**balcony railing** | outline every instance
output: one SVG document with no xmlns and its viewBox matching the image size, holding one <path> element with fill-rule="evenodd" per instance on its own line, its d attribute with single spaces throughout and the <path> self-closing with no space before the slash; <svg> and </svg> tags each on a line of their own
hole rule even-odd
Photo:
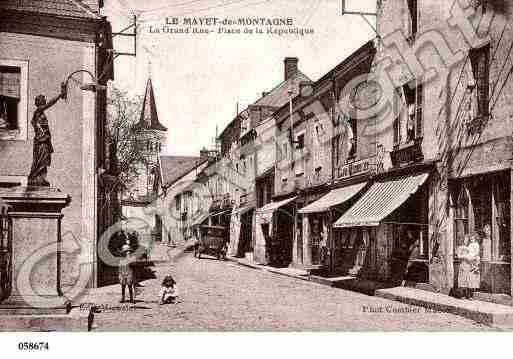
<svg viewBox="0 0 513 359">
<path fill-rule="evenodd" d="M 222 208 L 227 208 L 233 205 L 229 194 L 223 194 L 225 195 L 221 195 L 215 196 L 213 202 L 212 207 L 221 209 Z"/>
<path fill-rule="evenodd" d="M 2 301 L 9 297 L 12 287 L 12 220 L 5 215 L 0 215 L 0 301 Z"/>
</svg>

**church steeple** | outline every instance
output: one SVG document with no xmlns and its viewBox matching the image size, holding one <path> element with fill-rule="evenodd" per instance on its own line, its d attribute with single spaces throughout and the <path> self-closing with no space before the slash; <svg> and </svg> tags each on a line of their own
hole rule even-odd
<svg viewBox="0 0 513 359">
<path fill-rule="evenodd" d="M 137 125 L 140 129 L 163 131 L 167 131 L 167 128 L 160 123 L 158 117 L 153 87 L 152 85 L 151 76 L 147 82 L 145 94 L 140 119 Z"/>
</svg>

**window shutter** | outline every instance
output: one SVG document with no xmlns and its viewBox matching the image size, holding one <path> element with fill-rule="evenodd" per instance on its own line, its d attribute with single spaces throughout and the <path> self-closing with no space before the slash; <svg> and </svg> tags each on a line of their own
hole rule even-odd
<svg viewBox="0 0 513 359">
<path fill-rule="evenodd" d="M 411 26 L 412 34 L 416 34 L 417 32 L 418 21 L 417 16 L 417 0 L 407 0 L 411 21 Z"/>
<path fill-rule="evenodd" d="M 0 67 L 0 96 L 10 97 L 11 98 L 20 99 L 20 86 L 21 74 L 18 68 L 4 67 Z"/>
<path fill-rule="evenodd" d="M 416 138 L 422 137 L 423 133 L 423 111 L 422 113 L 423 107 L 423 86 L 424 85 L 420 84 L 417 86 L 416 93 Z"/>
<path fill-rule="evenodd" d="M 469 53 L 473 74 L 476 81 L 476 87 L 478 99 L 478 116 L 487 116 L 489 111 L 489 46 L 477 49 L 471 49 Z"/>
<path fill-rule="evenodd" d="M 402 88 L 398 88 L 396 93 L 394 97 L 394 113 L 395 119 L 393 123 L 394 129 L 393 127 L 394 133 L 394 144 L 399 144 L 401 140 L 401 136 L 400 132 L 401 128 L 400 123 L 401 125 L 401 116 L 403 103 L 402 103 L 404 96 L 405 98 L 404 91 Z"/>
<path fill-rule="evenodd" d="M 394 139 L 393 137 L 394 144 L 399 144 L 400 140 L 399 132 L 400 132 L 399 120 L 400 119 L 396 118 L 393 125 L 394 127 Z"/>
</svg>

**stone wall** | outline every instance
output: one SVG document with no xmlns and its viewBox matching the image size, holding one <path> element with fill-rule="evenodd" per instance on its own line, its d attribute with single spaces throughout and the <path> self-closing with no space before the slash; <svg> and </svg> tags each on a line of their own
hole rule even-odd
<svg viewBox="0 0 513 359">
<path fill-rule="evenodd" d="M 65 239 L 71 237 L 85 240 L 89 247 L 87 251 L 91 262 L 95 262 L 94 243 L 96 236 L 96 187 L 95 164 L 96 141 L 95 136 L 95 107 L 94 94 L 82 91 L 72 81 L 68 90 L 68 100 L 59 102 L 46 112 L 52 134 L 54 150 L 51 166 L 47 178 L 52 185 L 72 197 L 71 205 L 63 210 L 64 218 L 62 225 L 62 232 Z M 30 123 L 34 109 L 34 100 L 37 95 L 43 94 L 49 99 L 60 93 L 60 84 L 73 71 L 83 68 L 95 73 L 95 49 L 93 44 L 47 38 L 20 34 L 0 33 L 0 47 L 2 51 L 2 59 L 28 60 L 29 75 L 27 94 L 28 108 L 22 110 L 27 112 L 27 125 L 28 132 L 27 137 L 16 141 L 0 141 L 0 150 L 2 154 L 0 176 L 28 176 L 32 162 L 33 130 Z M 74 258 L 63 257 L 63 286 L 72 284 L 78 273 L 78 266 Z M 82 82 L 91 81 L 88 77 L 79 75 L 75 78 Z"/>
</svg>

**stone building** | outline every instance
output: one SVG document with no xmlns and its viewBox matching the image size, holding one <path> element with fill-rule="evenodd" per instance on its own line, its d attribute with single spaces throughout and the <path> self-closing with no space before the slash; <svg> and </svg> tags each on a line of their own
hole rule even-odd
<svg viewBox="0 0 513 359">
<path fill-rule="evenodd" d="M 335 241 L 333 234 L 332 223 L 336 218 L 338 207 L 344 204 L 358 194 L 365 186 L 362 178 L 355 178 L 356 173 L 354 169 L 375 154 L 375 144 L 373 139 L 361 135 L 365 128 L 358 128 L 356 120 L 352 118 L 337 105 L 347 84 L 356 77 L 369 73 L 375 50 L 372 42 L 368 42 L 342 61 L 339 65 L 312 84 L 295 95 L 291 106 L 282 106 L 274 115 L 277 127 L 276 164 L 274 184 L 275 192 L 273 207 L 281 231 L 268 236 L 268 240 L 276 242 L 274 249 L 279 252 L 272 262 L 279 265 L 291 265 L 309 270 L 333 268 L 332 262 L 340 260 L 334 248 Z M 336 188 L 349 186 L 349 177 L 357 185 L 340 191 Z"/>
<path fill-rule="evenodd" d="M 282 82 L 269 91 L 263 92 L 261 97 L 237 116 L 240 121 L 240 137 L 237 142 L 233 143 L 229 156 L 237 183 L 234 201 L 235 207 L 232 213 L 230 225 L 230 254 L 238 256 L 247 256 L 260 262 L 265 262 L 265 255 L 264 236 L 259 223 L 260 219 L 266 217 L 262 213 L 268 211 L 261 208 L 271 201 L 273 191 L 270 186 L 266 185 L 269 172 L 273 172 L 275 156 L 275 128 L 272 114 L 289 101 L 289 91 L 298 92 L 301 83 L 310 81 L 308 77 L 300 71 L 298 65 L 299 59 L 291 57 L 286 57 L 283 62 L 284 77 Z"/>
<path fill-rule="evenodd" d="M 191 239 L 194 234 L 192 229 L 196 221 L 203 222 L 200 218 L 209 211 L 210 203 L 205 198 L 201 192 L 201 187 L 197 186 L 198 175 L 208 166 L 209 156 L 206 150 L 202 150 L 200 156 L 161 156 L 163 180 L 163 193 L 157 201 L 156 206 L 159 212 L 163 222 L 162 231 L 163 242 L 171 244 L 183 242 Z"/>
<path fill-rule="evenodd" d="M 377 41 L 378 52 L 372 68 L 382 88 L 391 88 L 387 102 L 389 110 L 367 120 L 375 123 L 373 134 L 377 143 L 380 173 L 373 178 L 372 184 L 359 201 L 337 220 L 335 226 L 347 229 L 363 229 L 372 234 L 364 245 L 369 257 L 365 262 L 370 276 L 383 281 L 400 281 L 406 277 L 405 269 L 395 259 L 406 250 L 408 266 L 416 268 L 414 277 L 408 279 L 416 285 L 433 290 L 448 292 L 456 286 L 459 261 L 455 252 L 467 235 L 477 235 L 480 243 L 480 258 L 481 290 L 496 293 L 511 293 L 511 262 L 510 258 L 511 206 L 511 113 L 510 96 L 512 85 L 508 75 L 513 63 L 510 48 L 513 33 L 506 25 L 513 12 L 511 4 L 493 1 L 437 1 L 421 2 L 409 1 L 381 1 L 378 8 L 377 28 L 380 37 Z"/>
<path fill-rule="evenodd" d="M 52 186 L 71 196 L 71 203 L 63 212 L 62 235 L 82 240 L 87 244 L 85 260 L 90 266 L 93 274 L 92 285 L 96 285 L 97 275 L 96 242 L 99 234 L 109 225 L 106 214 L 104 189 L 98 184 L 99 169 L 108 169 L 104 139 L 106 115 L 106 92 L 101 90 L 94 92 L 80 89 L 79 85 L 95 82 L 104 86 L 113 77 L 112 61 L 108 61 L 108 50 L 112 49 L 110 25 L 100 13 L 103 1 L 63 1 L 57 0 L 26 1 L 5 0 L 0 3 L 0 187 L 25 186 L 31 166 L 34 134 L 30 121 L 35 108 L 34 100 L 37 95 L 43 94 L 49 99 L 60 93 L 60 85 L 69 75 L 78 70 L 88 70 L 95 78 L 83 71 L 73 76 L 78 85 L 73 81 L 69 82 L 67 100 L 59 102 L 47 112 L 54 150 L 51 166 L 48 172 L 48 180 Z M 78 256 L 63 254 L 62 287 L 73 285 L 79 275 Z"/>
</svg>

